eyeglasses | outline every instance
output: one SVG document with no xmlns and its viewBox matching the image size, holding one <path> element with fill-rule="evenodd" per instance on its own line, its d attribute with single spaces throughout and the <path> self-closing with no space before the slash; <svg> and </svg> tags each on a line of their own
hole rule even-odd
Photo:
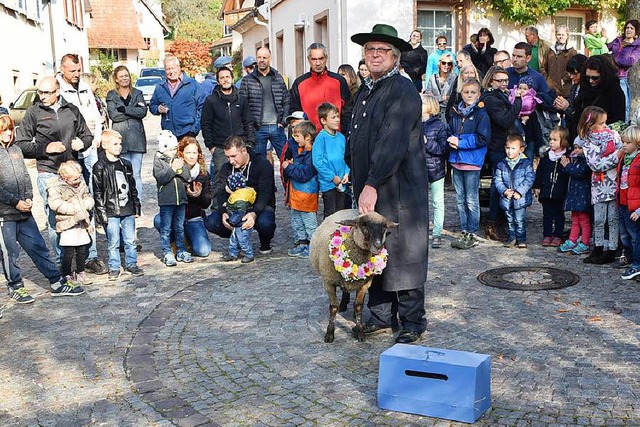
<svg viewBox="0 0 640 427">
<path fill-rule="evenodd" d="M 47 91 L 37 90 L 37 94 L 40 96 L 49 96 L 55 94 L 57 91 L 57 89 L 53 91 Z"/>
<path fill-rule="evenodd" d="M 436 44 L 439 46 L 446 46 L 447 44 L 447 42 L 440 42 Z"/>
<path fill-rule="evenodd" d="M 509 60 L 509 58 L 507 58 L 503 59 L 494 61 L 495 64 L 500 64 L 504 62 Z"/>
<path fill-rule="evenodd" d="M 391 48 L 387 48 L 379 47 L 376 48 L 372 47 L 367 47 L 365 49 L 364 48 L 365 54 L 372 55 L 376 54 L 381 55 L 386 55 L 389 51 L 393 50 Z"/>
<path fill-rule="evenodd" d="M 508 83 L 509 79 L 508 78 L 502 79 L 495 79 L 494 77 L 493 81 L 501 84 Z"/>
<path fill-rule="evenodd" d="M 597 81 L 602 77 L 599 75 L 595 76 L 589 75 L 586 76 L 589 81 Z"/>
<path fill-rule="evenodd" d="M 581 73 L 577 70 L 568 70 L 568 73 L 571 74 L 578 74 Z"/>
<path fill-rule="evenodd" d="M 453 64 L 453 62 L 440 62 L 441 65 L 448 66 L 452 66 Z"/>
</svg>

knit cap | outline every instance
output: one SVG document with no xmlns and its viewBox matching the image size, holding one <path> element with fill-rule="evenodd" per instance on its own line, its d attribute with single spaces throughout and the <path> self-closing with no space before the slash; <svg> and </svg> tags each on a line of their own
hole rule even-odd
<svg viewBox="0 0 640 427">
<path fill-rule="evenodd" d="M 247 183 L 247 180 L 245 176 L 240 172 L 235 172 L 230 175 L 227 180 L 227 185 L 231 191 L 235 191 L 238 189 L 246 187 Z"/>
<path fill-rule="evenodd" d="M 529 76 L 524 76 L 520 78 L 519 83 L 520 84 L 526 84 L 529 88 L 533 88 L 534 84 L 534 83 L 533 79 Z"/>
<path fill-rule="evenodd" d="M 178 147 L 178 141 L 175 135 L 171 131 L 167 130 L 161 130 L 158 135 L 158 150 L 162 153 L 169 151 Z"/>
</svg>

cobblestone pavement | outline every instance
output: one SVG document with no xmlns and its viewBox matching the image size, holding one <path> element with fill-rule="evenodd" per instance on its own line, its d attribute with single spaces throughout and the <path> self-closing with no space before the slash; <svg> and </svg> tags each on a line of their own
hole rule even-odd
<svg viewBox="0 0 640 427">
<path fill-rule="evenodd" d="M 335 343 L 322 342 L 328 318 L 328 301 L 320 281 L 306 261 L 285 256 L 291 237 L 287 211 L 279 207 L 274 251 L 247 265 L 217 262 L 227 242 L 212 236 L 215 251 L 209 258 L 171 268 L 162 266 L 152 218 L 157 211 L 150 156 L 145 157 L 144 216 L 139 220 L 140 264 L 146 275 L 110 283 L 101 275 L 82 297 L 51 299 L 44 281 L 25 255 L 21 260 L 37 303 L 25 307 L 1 299 L 0 342 L 0 426 L 58 426 L 93 425 L 116 426 L 461 426 L 465 424 L 377 409 L 378 355 L 393 344 L 392 335 L 378 335 L 361 344 L 351 337 L 352 309 L 337 318 Z M 640 283 L 620 280 L 618 269 L 582 264 L 581 257 L 560 255 L 555 250 L 539 246 L 541 226 L 540 210 L 537 205 L 529 213 L 529 249 L 507 249 L 496 243 L 484 242 L 467 252 L 446 247 L 431 251 L 426 303 L 429 325 L 420 345 L 485 353 L 492 355 L 492 408 L 476 422 L 481 426 L 640 426 L 640 330 Z M 475 277 L 486 269 L 512 265 L 547 266 L 568 269 L 582 278 L 577 285 L 559 290 L 530 292 L 504 290 L 481 285 Z M 455 232 L 458 222 L 451 192 L 447 192 L 446 230 Z M 147 118 L 150 139 L 157 133 L 158 119 Z M 42 225 L 41 206 L 34 209 Z M 98 249 L 105 255 L 103 235 Z"/>
</svg>

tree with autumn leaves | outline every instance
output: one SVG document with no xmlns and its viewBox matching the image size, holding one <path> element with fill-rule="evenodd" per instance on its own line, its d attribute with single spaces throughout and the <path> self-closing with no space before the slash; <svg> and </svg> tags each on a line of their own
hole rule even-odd
<svg viewBox="0 0 640 427">
<path fill-rule="evenodd" d="M 177 57 L 180 61 L 182 70 L 191 76 L 195 76 L 196 74 L 206 72 L 210 67 L 212 60 L 210 53 L 210 44 L 198 41 L 186 40 L 179 39 L 168 43 L 168 47 L 165 49 L 167 53 Z"/>
</svg>

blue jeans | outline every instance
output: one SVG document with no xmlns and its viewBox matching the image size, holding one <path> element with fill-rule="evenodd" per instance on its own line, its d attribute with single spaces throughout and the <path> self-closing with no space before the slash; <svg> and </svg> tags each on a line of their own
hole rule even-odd
<svg viewBox="0 0 640 427">
<path fill-rule="evenodd" d="M 453 174 L 452 178 L 456 194 L 456 201 L 459 217 L 461 230 L 476 234 L 479 228 L 480 217 L 479 194 L 480 170 L 459 170 L 453 167 Z"/>
<path fill-rule="evenodd" d="M 508 210 L 505 211 L 507 219 L 508 227 L 508 241 L 516 240 L 520 243 L 525 243 L 527 239 L 526 236 L 526 208 L 514 209 L 513 202 L 511 202 Z"/>
<path fill-rule="evenodd" d="M 640 240 L 638 234 L 640 228 L 637 221 L 632 221 L 630 217 L 631 211 L 630 213 L 627 206 L 620 205 L 618 208 L 619 216 L 619 232 L 624 254 L 630 259 L 633 266 L 640 269 Z"/>
<path fill-rule="evenodd" d="M 229 240 L 229 255 L 237 258 L 241 249 L 243 251 L 245 256 L 249 258 L 253 258 L 254 256 L 253 249 L 250 238 L 251 233 L 253 229 L 244 230 L 240 227 L 234 227 Z"/>
<path fill-rule="evenodd" d="M 262 125 L 256 133 L 256 143 L 253 152 L 259 154 L 266 158 L 267 141 L 270 141 L 277 154 L 279 159 L 283 150 L 286 140 L 285 132 L 283 127 L 276 124 L 271 124 L 267 125 Z"/>
<path fill-rule="evenodd" d="M 109 256 L 108 263 L 110 271 L 119 271 L 121 266 L 120 251 L 120 233 L 123 239 L 125 254 L 125 269 L 137 264 L 137 253 L 135 239 L 135 217 L 132 215 L 121 217 L 109 217 L 106 231 L 108 242 L 108 250 Z"/>
<path fill-rule="evenodd" d="M 305 212 L 291 209 L 290 216 L 293 233 L 294 242 L 303 242 L 309 243 L 317 227 L 317 216 L 315 212 Z"/>
<path fill-rule="evenodd" d="M 264 211 L 260 212 L 257 217 L 254 228 L 258 233 L 261 247 L 269 247 L 272 239 L 273 239 L 276 227 L 274 208 L 267 207 Z M 222 213 L 218 210 L 213 210 L 210 215 L 205 218 L 204 224 L 206 229 L 220 237 L 225 238 L 230 238 L 231 234 L 231 230 L 227 229 L 222 223 Z"/>
<path fill-rule="evenodd" d="M 185 224 L 185 234 L 189 241 L 191 246 L 191 251 L 192 255 L 200 257 L 206 257 L 210 254 L 212 247 L 207 231 L 204 225 L 204 218 L 194 218 L 189 220 Z"/>
<path fill-rule="evenodd" d="M 445 207 L 444 200 L 444 178 L 442 178 L 429 184 L 429 192 L 432 198 L 433 212 L 433 236 L 436 237 L 440 236 L 442 232 L 444 220 Z"/>
<path fill-rule="evenodd" d="M 143 158 L 144 153 L 138 152 L 129 152 L 121 155 L 120 157 L 124 159 L 129 161 L 132 165 L 133 173 L 137 192 L 139 200 L 143 200 L 142 191 L 142 182 L 141 173 Z"/>
<path fill-rule="evenodd" d="M 502 196 L 498 193 L 492 179 L 490 190 L 490 204 L 489 215 L 488 219 L 491 221 L 498 221 L 501 209 L 500 206 L 500 197 Z M 487 151 L 487 157 L 491 166 L 492 176 L 494 175 L 498 163 L 503 160 L 506 156 L 505 151 Z"/>
<path fill-rule="evenodd" d="M 178 253 L 181 252 L 186 251 L 184 235 L 184 229 L 186 205 L 172 205 L 168 206 L 160 206 L 160 211 L 158 215 L 158 228 L 161 240 L 161 247 L 164 255 L 172 252 L 171 245 L 171 238 L 172 232 L 175 237 L 175 241 Z"/>
<path fill-rule="evenodd" d="M 35 219 L 30 215 L 27 219 L 18 221 L 6 221 L 0 222 L 0 261 L 2 265 L 7 284 L 15 289 L 23 286 L 21 270 L 18 264 L 18 258 L 21 247 L 31 259 L 39 271 L 52 283 L 59 281 L 61 277 L 60 271 L 56 264 L 51 260 L 44 240 L 39 230 Z"/>
<path fill-rule="evenodd" d="M 628 84 L 627 78 L 620 78 L 620 85 L 623 92 L 625 96 L 625 122 L 628 122 L 630 119 L 630 110 L 631 94 L 631 90 Z"/>
</svg>

